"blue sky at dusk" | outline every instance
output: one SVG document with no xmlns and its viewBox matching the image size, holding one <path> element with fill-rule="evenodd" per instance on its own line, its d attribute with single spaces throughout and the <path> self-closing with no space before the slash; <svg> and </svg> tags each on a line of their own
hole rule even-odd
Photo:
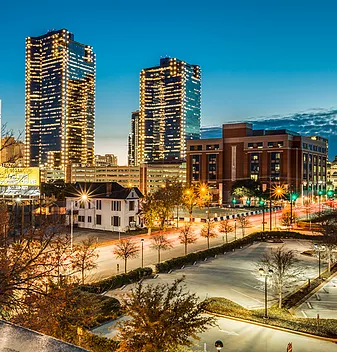
<svg viewBox="0 0 337 352">
<path fill-rule="evenodd" d="M 41 35 L 51 29 L 66 28 L 75 34 L 75 40 L 93 46 L 97 56 L 96 109 L 96 153 L 116 153 L 122 163 L 126 161 L 127 135 L 129 131 L 131 111 L 138 109 L 139 73 L 142 68 L 157 65 L 161 56 L 177 57 L 191 63 L 200 65 L 202 69 L 202 125 L 220 124 L 230 120 L 243 120 L 249 117 L 290 113 L 315 108 L 332 108 L 337 106 L 337 23 L 336 18 L 337 2 L 333 1 L 216 1 L 60 1 L 4 1 L 1 6 L 0 34 L 0 98 L 3 102 L 3 118 L 13 129 L 24 130 L 25 37 Z"/>
</svg>

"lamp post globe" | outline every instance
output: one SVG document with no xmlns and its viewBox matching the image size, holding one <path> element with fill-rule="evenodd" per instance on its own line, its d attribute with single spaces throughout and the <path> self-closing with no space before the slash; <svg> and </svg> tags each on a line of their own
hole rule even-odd
<svg viewBox="0 0 337 352">
<path fill-rule="evenodd" d="M 221 351 L 221 349 L 223 346 L 223 342 L 221 340 L 217 340 L 215 343 L 215 348 L 216 346 L 217 351 Z"/>
</svg>

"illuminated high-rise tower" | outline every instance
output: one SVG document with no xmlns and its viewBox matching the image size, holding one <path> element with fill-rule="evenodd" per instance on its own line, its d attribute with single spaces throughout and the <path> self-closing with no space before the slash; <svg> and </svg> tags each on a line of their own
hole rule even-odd
<svg viewBox="0 0 337 352">
<path fill-rule="evenodd" d="M 145 163 L 179 161 L 186 159 L 186 140 L 195 139 L 200 139 L 201 93 L 201 76 L 200 67 L 196 65 L 191 65 L 175 58 L 164 58 L 160 60 L 160 65 L 142 70 L 140 76 L 140 108 L 138 122 L 139 132 L 137 154 L 137 164 Z"/>
<path fill-rule="evenodd" d="M 26 146 L 25 157 L 27 166 L 42 166 L 54 168 L 64 168 L 69 164 L 94 164 L 95 80 L 96 62 L 92 47 L 74 41 L 74 35 L 65 29 L 56 31 L 52 31 L 38 37 L 27 37 L 26 42 Z"/>
</svg>

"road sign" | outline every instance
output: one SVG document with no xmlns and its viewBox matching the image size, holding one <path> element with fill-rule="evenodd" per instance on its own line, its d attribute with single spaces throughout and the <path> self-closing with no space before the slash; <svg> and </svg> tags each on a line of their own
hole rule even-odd
<svg viewBox="0 0 337 352">
<path fill-rule="evenodd" d="M 289 344 L 288 342 L 287 348 L 287 352 L 293 352 L 292 345 L 291 341 Z"/>
</svg>

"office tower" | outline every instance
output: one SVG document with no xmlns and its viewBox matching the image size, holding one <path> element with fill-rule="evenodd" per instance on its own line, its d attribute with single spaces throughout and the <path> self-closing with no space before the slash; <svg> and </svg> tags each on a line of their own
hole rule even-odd
<svg viewBox="0 0 337 352">
<path fill-rule="evenodd" d="M 27 37 L 26 42 L 26 150 L 25 157 L 27 166 L 43 166 L 49 168 L 63 168 L 71 164 L 94 164 L 94 131 L 95 109 L 95 55 L 91 46 L 74 41 L 74 35 L 65 29 L 61 30 L 53 31 L 38 37 Z"/>
<path fill-rule="evenodd" d="M 139 111 L 134 111 L 136 112 L 132 112 L 131 123 L 131 131 L 128 138 L 128 164 L 129 166 L 133 166 L 138 165 L 137 158 L 138 160 L 137 149 L 138 151 L 139 133 Z"/>
<path fill-rule="evenodd" d="M 142 70 L 140 74 L 140 100 L 139 123 L 139 135 L 136 164 L 159 162 L 163 162 L 180 161 L 186 159 L 186 141 L 200 138 L 201 85 L 201 76 L 200 67 L 196 65 L 191 65 L 175 58 L 164 58 L 160 60 L 160 65 Z"/>
</svg>

